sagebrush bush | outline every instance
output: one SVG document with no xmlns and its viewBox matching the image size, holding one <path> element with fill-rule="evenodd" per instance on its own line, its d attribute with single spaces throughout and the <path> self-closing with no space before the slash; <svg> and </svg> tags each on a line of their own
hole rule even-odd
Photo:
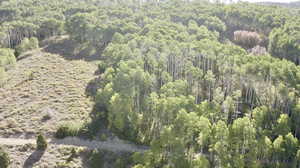
<svg viewBox="0 0 300 168">
<path fill-rule="evenodd" d="M 8 153 L 5 152 L 3 148 L 0 147 L 0 168 L 8 168 L 8 167 L 10 163 L 10 159 L 9 158 Z"/>
<path fill-rule="evenodd" d="M 82 123 L 78 123 L 72 122 L 70 123 L 65 123 L 60 126 L 59 127 L 56 132 L 55 137 L 58 138 L 64 138 L 70 136 L 76 136 L 80 133 L 83 128 L 83 124 Z"/>
<path fill-rule="evenodd" d="M 37 149 L 40 150 L 45 150 L 46 149 L 48 145 L 46 139 L 43 135 L 39 134 L 37 138 L 37 142 L 36 140 L 37 145 Z"/>
</svg>

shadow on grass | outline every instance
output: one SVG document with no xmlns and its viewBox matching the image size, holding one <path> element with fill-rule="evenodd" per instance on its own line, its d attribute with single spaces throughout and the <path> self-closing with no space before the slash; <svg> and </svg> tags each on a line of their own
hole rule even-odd
<svg viewBox="0 0 300 168">
<path fill-rule="evenodd" d="M 99 77 L 94 78 L 93 80 L 89 81 L 85 89 L 85 92 L 86 96 L 89 96 L 95 99 L 96 93 L 97 95 L 97 91 L 100 87 L 101 89 L 101 78 Z M 98 71 L 97 69 L 96 73 Z"/>
<path fill-rule="evenodd" d="M 53 54 L 57 54 L 62 56 L 63 57 L 67 60 L 80 60 L 91 61 L 100 60 L 101 54 L 103 50 L 101 49 L 98 51 L 94 49 L 96 48 L 90 47 L 89 48 L 87 44 L 81 44 L 71 39 L 67 36 L 56 36 L 58 37 L 53 37 L 42 42 L 41 45 L 43 47 L 43 51 Z"/>
<path fill-rule="evenodd" d="M 37 150 L 33 152 L 26 160 L 23 166 L 23 168 L 32 168 L 34 164 L 40 160 L 44 154 L 45 152 L 45 150 Z"/>
</svg>

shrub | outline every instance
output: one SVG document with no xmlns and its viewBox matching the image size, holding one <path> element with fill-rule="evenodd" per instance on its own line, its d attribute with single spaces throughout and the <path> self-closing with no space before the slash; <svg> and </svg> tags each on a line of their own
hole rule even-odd
<svg viewBox="0 0 300 168">
<path fill-rule="evenodd" d="M 13 65 L 16 63 L 16 59 L 14 54 L 14 50 L 6 48 L 0 48 L 0 66 Z"/>
<path fill-rule="evenodd" d="M 21 43 L 22 44 L 19 44 L 16 48 L 16 55 L 18 56 L 23 53 L 27 51 L 35 49 L 39 47 L 39 43 L 37 38 L 35 37 L 33 37 L 29 39 L 28 38 L 24 38 Z"/>
<path fill-rule="evenodd" d="M 81 131 L 83 127 L 82 123 L 77 123 L 73 122 L 71 123 L 67 123 L 63 124 L 60 126 L 59 127 L 56 132 L 55 137 L 58 138 L 64 138 L 68 136 L 77 136 Z"/>
<path fill-rule="evenodd" d="M 114 166 L 114 167 L 121 168 L 125 168 L 126 166 L 126 164 L 124 160 L 120 158 L 119 158 L 115 161 Z"/>
<path fill-rule="evenodd" d="M 90 168 L 102 168 L 103 166 L 103 157 L 101 152 L 97 150 L 93 150 L 90 155 L 88 161 L 89 159 L 89 162 Z"/>
<path fill-rule="evenodd" d="M 138 152 L 136 152 L 132 154 L 131 157 L 131 158 L 135 164 L 142 163 L 143 163 L 143 159 L 144 159 L 142 154 Z"/>
<path fill-rule="evenodd" d="M 40 134 L 39 134 L 37 138 L 37 142 L 36 140 L 37 145 L 37 149 L 40 150 L 45 150 L 47 147 L 47 142 L 45 138 L 45 137 Z"/>
<path fill-rule="evenodd" d="M 107 139 L 107 137 L 104 133 L 100 135 L 100 141 L 106 141 Z"/>
<path fill-rule="evenodd" d="M 0 168 L 8 168 L 10 161 L 8 154 L 0 147 Z"/>
</svg>

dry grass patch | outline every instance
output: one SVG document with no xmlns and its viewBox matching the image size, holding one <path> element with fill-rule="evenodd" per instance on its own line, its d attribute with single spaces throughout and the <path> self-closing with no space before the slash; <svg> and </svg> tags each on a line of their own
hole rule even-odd
<svg viewBox="0 0 300 168">
<path fill-rule="evenodd" d="M 80 60 L 67 60 L 58 55 L 43 52 L 36 50 L 29 56 L 19 61 L 14 69 L 7 72 L 10 77 L 1 89 L 0 94 L 0 135 L 8 137 L 32 134 L 32 136 L 40 131 L 49 136 L 53 134 L 61 123 L 72 120 L 73 122 L 87 120 L 93 106 L 93 102 L 85 94 L 86 87 L 91 80 L 95 78 L 94 73 L 98 67 L 92 62 L 87 62 Z"/>
</svg>

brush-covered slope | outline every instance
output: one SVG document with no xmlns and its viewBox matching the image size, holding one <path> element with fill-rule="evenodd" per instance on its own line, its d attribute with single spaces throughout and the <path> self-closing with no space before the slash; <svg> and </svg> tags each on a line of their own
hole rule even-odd
<svg viewBox="0 0 300 168">
<path fill-rule="evenodd" d="M 9 78 L 2 88 L 0 88 L 0 135 L 3 137 L 29 136 L 39 132 L 50 135 L 56 130 L 57 126 L 66 121 L 83 121 L 88 119 L 93 106 L 92 101 L 86 96 L 85 91 L 88 84 L 94 77 L 94 73 L 97 68 L 95 64 L 79 60 L 68 60 L 59 55 L 43 52 L 39 49 L 28 53 L 17 63 L 16 67 L 7 72 Z"/>
</svg>

